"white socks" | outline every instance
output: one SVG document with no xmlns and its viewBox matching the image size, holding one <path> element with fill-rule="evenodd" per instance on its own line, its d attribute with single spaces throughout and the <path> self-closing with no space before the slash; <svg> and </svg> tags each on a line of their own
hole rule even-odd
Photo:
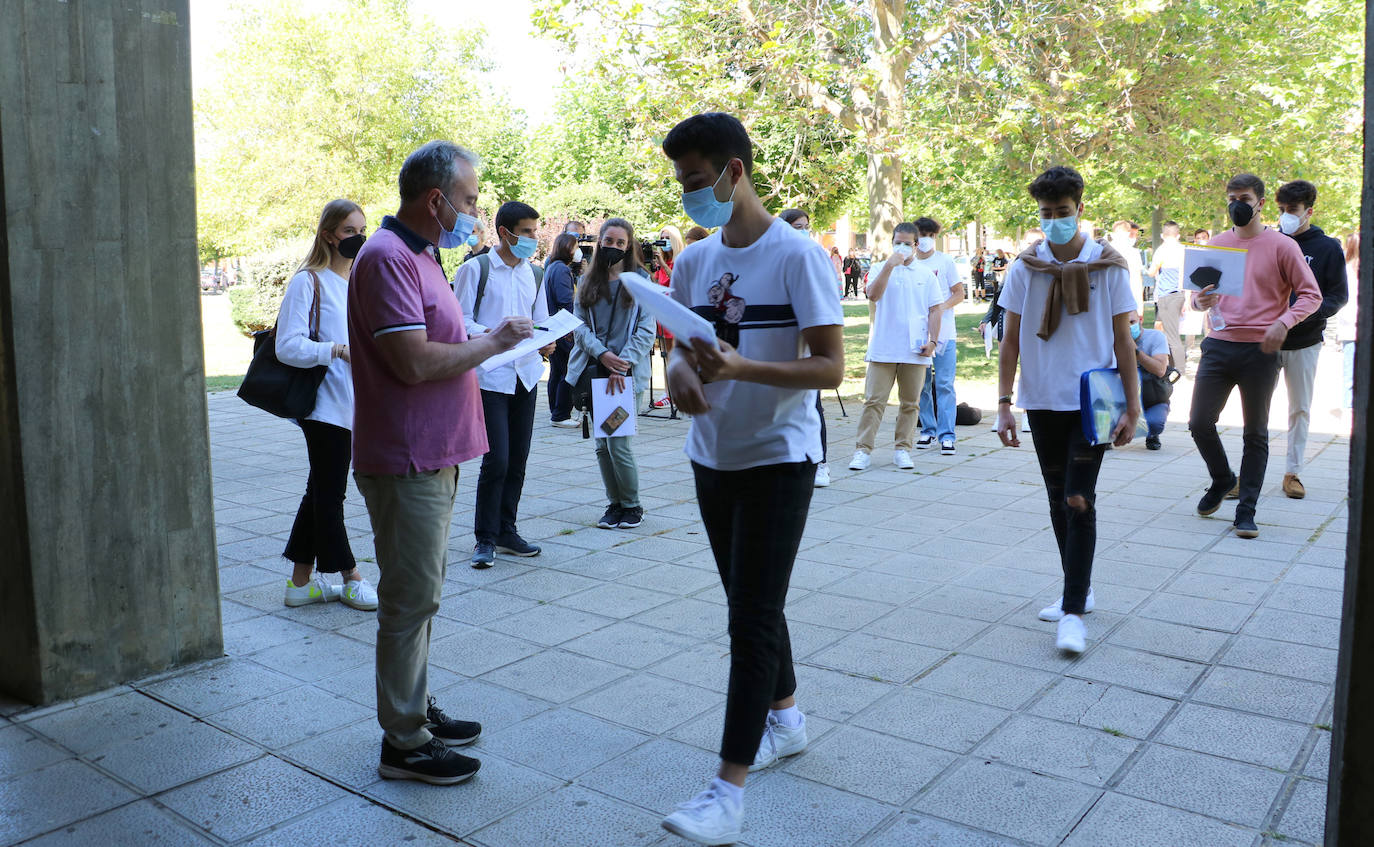
<svg viewBox="0 0 1374 847">
<path fill-rule="evenodd" d="M 783 726 L 790 729 L 796 728 L 802 725 L 803 721 L 803 717 L 796 705 L 780 710 L 770 710 L 770 714 Z"/>
<path fill-rule="evenodd" d="M 721 796 L 729 798 L 737 807 L 742 807 L 744 788 L 727 781 L 719 777 L 713 779 L 710 787 L 716 793 Z"/>
</svg>

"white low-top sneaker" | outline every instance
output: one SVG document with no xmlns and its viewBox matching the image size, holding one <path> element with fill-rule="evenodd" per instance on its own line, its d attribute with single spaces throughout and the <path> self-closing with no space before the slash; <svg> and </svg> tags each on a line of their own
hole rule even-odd
<svg viewBox="0 0 1374 847">
<path fill-rule="evenodd" d="M 1038 615 L 1038 619 L 1049 622 L 1055 622 L 1061 620 L 1064 616 L 1062 609 L 1062 595 L 1055 603 L 1042 609 Z M 1087 613 L 1094 611 L 1095 605 L 1093 590 L 1090 589 L 1085 602 L 1084 612 Z"/>
<path fill-rule="evenodd" d="M 663 820 L 661 825 L 665 830 L 695 843 L 706 845 L 730 845 L 742 839 L 742 805 L 719 793 L 712 786 L 686 803 L 679 804 L 678 809 Z"/>
<path fill-rule="evenodd" d="M 352 608 L 365 611 L 375 611 L 378 607 L 378 598 L 375 588 L 365 579 L 360 580 L 346 580 L 341 589 L 341 601 Z"/>
<path fill-rule="evenodd" d="M 318 574 L 303 586 L 296 586 L 290 578 L 287 582 L 284 599 L 285 606 L 294 607 L 340 599 L 341 587 L 330 584 L 323 575 Z"/>
<path fill-rule="evenodd" d="M 805 716 L 802 716 L 802 722 L 798 727 L 790 728 L 785 726 L 771 714 L 767 717 L 765 729 L 754 761 L 750 768 L 750 773 L 770 766 L 779 760 L 802 752 L 808 744 Z"/>
<path fill-rule="evenodd" d="M 814 487 L 819 488 L 828 487 L 831 483 L 831 476 L 827 463 L 821 462 L 817 467 L 814 484 Z"/>
<path fill-rule="evenodd" d="M 1086 646 L 1086 629 L 1081 617 L 1076 615 L 1066 615 L 1059 621 L 1057 634 L 1056 645 L 1061 651 L 1076 653 L 1082 653 Z"/>
<path fill-rule="evenodd" d="M 871 455 L 861 450 L 856 451 L 848 466 L 851 471 L 861 471 L 865 470 L 870 466 L 871 460 Z"/>
<path fill-rule="evenodd" d="M 898 449 L 894 451 L 893 459 L 894 465 L 901 469 L 907 470 L 914 469 L 914 464 L 910 452 L 904 449 Z"/>
</svg>

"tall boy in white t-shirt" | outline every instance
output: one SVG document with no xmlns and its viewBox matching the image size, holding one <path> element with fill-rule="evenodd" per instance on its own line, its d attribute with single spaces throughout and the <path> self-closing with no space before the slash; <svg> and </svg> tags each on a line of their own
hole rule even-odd
<svg viewBox="0 0 1374 847">
<path fill-rule="evenodd" d="M 902 222 L 894 228 L 892 253 L 864 291 L 872 304 L 874 318 L 868 344 L 865 400 L 859 425 L 855 453 L 848 468 L 859 472 L 868 468 L 876 437 L 894 382 L 898 385 L 899 409 L 896 425 L 893 463 L 902 470 L 915 468 L 909 452 L 919 416 L 922 391 L 939 338 L 946 290 L 937 283 L 935 276 L 916 260 L 914 252 L 918 231 L 914 223 Z"/>
<path fill-rule="evenodd" d="M 915 249 L 917 262 L 931 272 L 946 291 L 943 307 L 946 311 L 928 378 L 921 393 L 920 414 L 921 435 L 916 444 L 918 449 L 928 449 L 938 441 L 942 455 L 953 455 L 956 451 L 955 421 L 957 398 L 954 386 L 957 361 L 956 326 L 954 308 L 966 298 L 964 284 L 951 257 L 935 249 L 935 238 L 942 226 L 931 217 L 921 217 L 914 222 L 919 234 Z"/>
<path fill-rule="evenodd" d="M 709 787 L 663 821 L 663 828 L 701 844 L 728 844 L 740 839 L 746 774 L 801 751 L 807 743 L 805 720 L 794 703 L 795 679 L 784 608 L 793 563 L 803 533 L 821 449 L 815 391 L 837 387 L 843 376 L 842 311 L 830 263 L 822 247 L 766 212 L 752 185 L 753 148 L 744 126 L 731 115 L 707 112 L 681 122 L 664 138 L 663 147 L 683 188 L 683 208 L 697 225 L 721 229 L 681 255 L 675 265 L 672 296 L 714 324 L 719 347 L 700 341 L 675 346 L 668 366 L 668 387 L 679 408 L 693 417 L 685 451 L 692 461 L 699 507 L 728 601 L 731 661 L 719 774 Z"/>
<path fill-rule="evenodd" d="M 1084 436 L 1080 410 L 1080 375 L 1087 370 L 1113 367 L 1118 362 L 1135 363 L 1135 344 L 1129 328 L 1136 307 L 1126 260 L 1105 241 L 1090 241 L 1079 229 L 1084 184 L 1080 175 L 1069 167 L 1053 167 L 1039 176 L 1028 187 L 1038 206 L 1045 239 L 1027 248 L 1009 270 L 999 301 L 1006 310 L 1004 336 L 1000 352 L 997 432 L 1004 445 L 1019 447 L 1016 423 L 1011 413 L 1012 391 L 1019 363 L 1022 371 L 1017 404 L 1026 411 L 1048 495 L 1052 523 L 1061 557 L 1064 582 L 1061 600 L 1039 612 L 1042 620 L 1058 621 L 1057 647 L 1078 654 L 1085 649 L 1086 632 L 1081 615 L 1092 610 L 1091 573 L 1096 541 L 1095 486 L 1106 445 L 1090 445 Z M 1113 433 L 1113 444 L 1123 446 L 1133 438 L 1141 412 L 1138 373 L 1130 364 L 1119 369 L 1129 405 Z"/>
</svg>

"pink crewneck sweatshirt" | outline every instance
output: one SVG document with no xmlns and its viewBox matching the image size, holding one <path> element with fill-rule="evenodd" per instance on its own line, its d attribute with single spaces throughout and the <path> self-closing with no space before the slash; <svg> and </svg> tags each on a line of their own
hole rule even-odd
<svg viewBox="0 0 1374 847">
<path fill-rule="evenodd" d="M 1266 228 L 1257 236 L 1247 239 L 1239 237 L 1234 229 L 1219 234 L 1210 240 L 1210 246 L 1247 249 L 1243 296 L 1221 296 L 1216 307 L 1226 322 L 1226 329 L 1210 331 L 1209 337 L 1236 342 L 1261 342 L 1269 326 L 1275 321 L 1281 321 L 1290 329 L 1320 306 L 1322 301 L 1321 291 L 1296 241 L 1273 228 Z M 1192 301 L 1196 309 L 1196 291 Z"/>
</svg>

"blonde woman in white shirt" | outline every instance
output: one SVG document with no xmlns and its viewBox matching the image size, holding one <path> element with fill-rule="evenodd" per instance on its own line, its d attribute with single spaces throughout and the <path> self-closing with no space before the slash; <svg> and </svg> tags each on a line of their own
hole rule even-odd
<svg viewBox="0 0 1374 847">
<path fill-rule="evenodd" d="M 277 321 L 276 354 L 282 363 L 301 368 L 328 367 L 320 386 L 313 412 L 297 422 L 305 437 L 310 466 L 306 490 L 297 513 L 283 556 L 295 565 L 286 587 L 284 603 L 293 607 L 337 599 L 354 608 L 369 611 L 377 609 L 377 593 L 357 569 L 344 524 L 343 505 L 352 453 L 353 389 L 348 350 L 347 291 L 352 262 L 365 240 L 366 220 L 361 208 L 351 200 L 337 199 L 327 204 L 322 212 L 309 255 L 287 285 Z M 317 280 L 319 296 L 319 320 L 316 338 L 311 338 Z M 343 573 L 343 586 L 332 585 L 326 574 Z"/>
</svg>

